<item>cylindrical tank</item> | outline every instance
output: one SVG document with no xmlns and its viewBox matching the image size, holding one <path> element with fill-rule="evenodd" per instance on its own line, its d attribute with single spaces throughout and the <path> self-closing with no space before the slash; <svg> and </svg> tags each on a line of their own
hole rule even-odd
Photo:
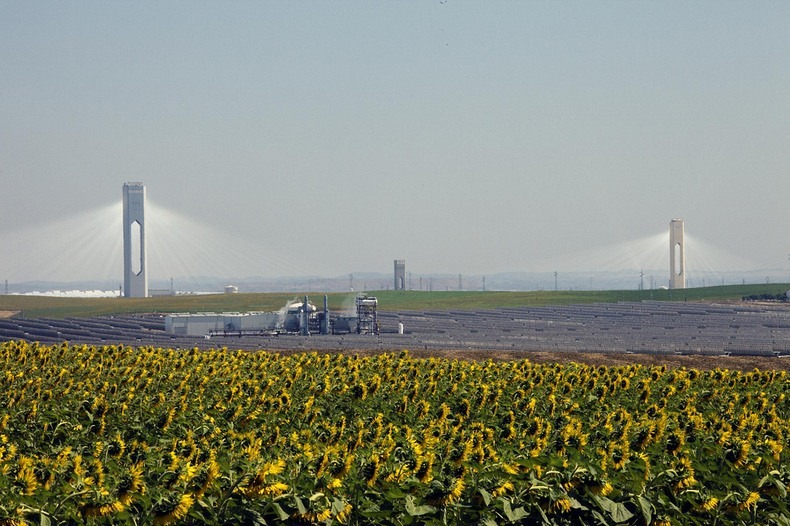
<svg viewBox="0 0 790 526">
<path fill-rule="evenodd" d="M 309 327 L 309 315 L 310 313 L 308 297 L 309 296 L 305 295 L 301 314 L 302 316 L 300 326 L 302 336 L 310 336 Z"/>
<path fill-rule="evenodd" d="M 328 296 L 324 295 L 323 317 L 321 321 L 320 332 L 322 334 L 329 334 L 330 330 L 329 324 L 329 320 Z"/>
</svg>

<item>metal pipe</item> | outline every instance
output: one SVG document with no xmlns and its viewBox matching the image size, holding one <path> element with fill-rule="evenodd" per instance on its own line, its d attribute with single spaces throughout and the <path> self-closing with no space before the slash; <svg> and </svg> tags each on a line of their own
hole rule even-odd
<svg viewBox="0 0 790 526">
<path fill-rule="evenodd" d="M 328 295 L 325 294 L 324 297 L 323 319 L 321 324 L 320 331 L 321 334 L 329 334 L 329 318 L 328 299 Z"/>
<path fill-rule="evenodd" d="M 302 307 L 302 321 L 300 329 L 301 329 L 301 335 L 306 336 L 310 336 L 309 329 L 309 318 L 308 295 L 304 295 L 304 301 Z"/>
</svg>

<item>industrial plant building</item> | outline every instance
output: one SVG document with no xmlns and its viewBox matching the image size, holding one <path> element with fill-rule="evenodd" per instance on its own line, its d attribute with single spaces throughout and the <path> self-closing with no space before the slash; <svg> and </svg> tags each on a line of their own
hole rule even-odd
<svg viewBox="0 0 790 526">
<path fill-rule="evenodd" d="M 275 331 L 280 323 L 280 316 L 275 312 L 249 312 L 247 313 L 207 313 L 185 314 L 170 314 L 165 317 L 165 332 L 176 335 L 191 336 L 203 336 L 222 333 L 248 331 Z"/>
<path fill-rule="evenodd" d="M 348 315 L 330 315 L 327 297 L 324 296 L 324 309 L 319 311 L 306 295 L 302 302 L 292 302 L 278 312 L 220 313 L 188 313 L 170 314 L 165 317 L 165 332 L 176 335 L 206 337 L 275 334 L 337 334 L 342 333 L 379 334 L 379 327 L 377 310 L 378 300 L 374 297 L 360 294 L 355 299 L 356 313 Z"/>
</svg>

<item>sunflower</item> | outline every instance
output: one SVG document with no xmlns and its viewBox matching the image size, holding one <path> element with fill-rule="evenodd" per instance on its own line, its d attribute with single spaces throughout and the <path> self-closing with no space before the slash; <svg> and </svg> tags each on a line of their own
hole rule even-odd
<svg viewBox="0 0 790 526">
<path fill-rule="evenodd" d="M 109 455 L 117 459 L 121 457 L 125 451 L 126 445 L 123 440 L 120 432 L 116 432 L 115 435 L 106 448 Z"/>
<path fill-rule="evenodd" d="M 344 507 L 335 515 L 334 519 L 336 522 L 341 524 L 346 522 L 350 516 L 350 515 L 353 510 L 353 506 L 349 503 L 345 503 Z"/>
<path fill-rule="evenodd" d="M 534 398 L 530 398 L 529 400 L 521 404 L 519 408 L 522 413 L 526 416 L 531 416 L 534 412 L 536 408 L 537 404 L 537 400 Z"/>
<path fill-rule="evenodd" d="M 285 465 L 285 460 L 278 459 L 277 461 L 264 464 L 262 468 L 255 474 L 246 486 L 240 487 L 238 491 L 250 498 L 256 498 L 281 495 L 290 489 L 288 485 L 279 481 L 271 481 L 266 479 L 270 476 L 275 476 L 280 474 L 284 471 Z"/>
<path fill-rule="evenodd" d="M 275 497 L 283 494 L 289 491 L 290 487 L 286 484 L 282 482 L 274 482 L 272 483 L 266 483 L 255 486 L 250 486 L 240 489 L 240 492 L 249 498 Z"/>
<path fill-rule="evenodd" d="M 442 403 L 439 408 L 438 413 L 436 417 L 436 424 L 440 424 L 444 422 L 451 411 L 449 407 L 446 403 Z"/>
<path fill-rule="evenodd" d="M 189 462 L 182 462 L 178 470 L 178 482 L 181 483 L 187 484 L 198 474 L 199 470 L 199 466 L 193 464 Z"/>
<path fill-rule="evenodd" d="M 561 442 L 563 451 L 566 448 L 574 450 L 581 450 L 587 445 L 589 436 L 582 432 L 583 426 L 582 422 L 578 419 L 572 417 L 561 432 Z"/>
<path fill-rule="evenodd" d="M 738 439 L 734 439 L 725 450 L 725 458 L 731 462 L 737 467 L 744 467 L 748 462 L 748 458 L 751 447 L 749 441 Z"/>
<path fill-rule="evenodd" d="M 567 513 L 571 508 L 572 504 L 571 499 L 564 495 L 556 499 L 551 502 L 551 511 L 559 513 Z"/>
<path fill-rule="evenodd" d="M 24 456 L 20 456 L 18 463 L 18 468 L 16 476 L 17 483 L 22 487 L 22 494 L 29 497 L 35 493 L 39 486 L 39 482 L 34 473 L 34 461 L 32 458 Z"/>
<path fill-rule="evenodd" d="M 623 469 L 629 460 L 629 452 L 627 444 L 620 443 L 622 444 L 614 444 L 610 446 L 608 453 L 608 458 L 611 464 L 612 469 L 617 470 Z"/>
<path fill-rule="evenodd" d="M 262 468 L 259 473 L 260 476 L 265 477 L 269 475 L 277 475 L 281 474 L 284 470 L 286 465 L 285 460 L 280 459 L 276 460 L 276 461 L 264 464 Z"/>
<path fill-rule="evenodd" d="M 465 484 L 462 478 L 454 478 L 453 482 L 446 486 L 437 480 L 431 481 L 431 488 L 425 498 L 429 504 L 442 507 L 452 504 L 457 503 L 460 499 L 465 488 Z"/>
<path fill-rule="evenodd" d="M 173 419 L 175 415 L 175 408 L 170 407 L 165 413 L 161 414 L 157 425 L 161 430 L 166 431 L 172 423 Z"/>
<path fill-rule="evenodd" d="M 452 462 L 454 466 L 458 466 L 467 461 L 471 452 L 472 452 L 473 446 L 472 441 L 468 440 L 467 441 L 455 440 L 451 445 L 452 448 L 447 456 L 448 460 Z"/>
<path fill-rule="evenodd" d="M 326 489 L 331 491 L 339 488 L 342 487 L 342 480 L 338 478 L 332 478 L 332 479 L 328 481 L 326 485 Z"/>
<path fill-rule="evenodd" d="M 368 390 L 367 385 L 363 383 L 355 384 L 351 389 L 352 397 L 358 400 L 365 400 L 368 394 Z"/>
<path fill-rule="evenodd" d="M 742 503 L 739 504 L 739 510 L 748 510 L 755 506 L 760 499 L 759 493 L 755 492 L 750 492 Z"/>
<path fill-rule="evenodd" d="M 428 401 L 424 400 L 420 400 L 416 405 L 417 409 L 417 418 L 420 419 L 424 418 L 429 413 L 431 405 Z"/>
<path fill-rule="evenodd" d="M 504 494 L 510 493 L 514 491 L 514 486 L 512 482 L 507 481 L 495 487 L 491 492 L 491 494 L 494 498 L 499 497 L 506 495 Z"/>
<path fill-rule="evenodd" d="M 470 404 L 471 406 L 469 399 L 463 398 L 459 403 L 456 409 L 457 414 L 464 418 L 469 418 L 470 412 Z"/>
<path fill-rule="evenodd" d="M 407 412 L 409 405 L 409 398 L 407 395 L 403 395 L 400 400 L 396 405 L 396 410 L 399 414 L 403 414 Z"/>
<path fill-rule="evenodd" d="M 375 484 L 379 474 L 380 465 L 380 461 L 379 456 L 375 454 L 370 457 L 368 462 L 362 467 L 361 474 L 362 478 L 367 486 L 371 487 Z"/>
<path fill-rule="evenodd" d="M 342 457 L 343 451 L 340 451 L 337 459 L 330 460 L 327 471 L 334 478 L 341 479 L 346 476 L 353 464 L 354 459 L 354 455 L 347 452 L 345 452 L 345 458 Z"/>
<path fill-rule="evenodd" d="M 779 440 L 769 439 L 765 439 L 765 445 L 770 449 L 771 453 L 773 459 L 778 462 L 780 459 L 781 454 L 784 448 L 783 444 Z"/>
<path fill-rule="evenodd" d="M 326 449 L 318 461 L 316 465 L 316 477 L 319 478 L 322 476 L 329 462 L 330 449 Z"/>
<path fill-rule="evenodd" d="M 710 497 L 703 502 L 700 507 L 704 512 L 708 513 L 712 513 L 717 508 L 719 503 L 719 499 L 715 497 Z"/>
<path fill-rule="evenodd" d="M 105 517 L 119 513 L 125 510 L 131 501 L 129 498 L 127 502 L 118 498 L 117 500 L 106 504 L 98 505 L 90 505 L 84 506 L 81 510 L 83 517 Z"/>
<path fill-rule="evenodd" d="M 184 518 L 185 518 L 195 501 L 193 495 L 187 493 L 182 495 L 176 503 L 167 511 L 163 513 L 155 513 L 154 524 L 159 525 L 164 525 L 171 524 Z"/>
<path fill-rule="evenodd" d="M 318 512 L 314 511 L 307 511 L 302 514 L 296 514 L 295 518 L 314 524 L 318 523 L 322 523 L 326 521 L 331 518 L 331 508 L 327 508 Z"/>
<path fill-rule="evenodd" d="M 454 480 L 449 489 L 449 493 L 447 499 L 447 503 L 455 503 L 459 501 L 462 495 L 465 488 L 465 484 L 463 478 L 458 477 Z"/>
<path fill-rule="evenodd" d="M 414 475 L 421 483 L 425 484 L 431 481 L 434 458 L 434 456 L 431 452 L 423 456 L 417 458 L 416 467 Z"/>
<path fill-rule="evenodd" d="M 677 461 L 674 466 L 678 479 L 674 488 L 676 492 L 689 488 L 697 484 L 697 480 L 695 478 L 695 471 L 692 465 L 691 460 L 685 457 L 681 457 Z"/>
<path fill-rule="evenodd" d="M 667 438 L 665 446 L 666 452 L 673 455 L 677 455 L 683 446 L 685 442 L 685 435 L 678 430 L 670 432 Z"/>
</svg>

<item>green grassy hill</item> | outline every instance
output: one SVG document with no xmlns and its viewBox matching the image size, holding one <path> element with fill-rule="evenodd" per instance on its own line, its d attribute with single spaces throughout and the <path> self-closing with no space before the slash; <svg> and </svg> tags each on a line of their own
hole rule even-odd
<svg viewBox="0 0 790 526">
<path fill-rule="evenodd" d="M 514 306 L 560 305 L 603 302 L 655 300 L 664 301 L 728 301 L 739 300 L 746 296 L 767 294 L 776 295 L 786 293 L 790 284 L 750 284 L 671 290 L 566 291 L 529 291 L 517 292 L 483 291 L 439 292 L 415 291 L 372 291 L 368 294 L 378 296 L 380 310 L 467 310 Z M 145 298 L 61 298 L 11 295 L 0 295 L 0 311 L 14 311 L 25 317 L 83 317 L 129 313 L 216 312 L 274 311 L 283 307 L 288 301 L 300 298 L 305 294 L 279 293 L 242 293 L 238 294 L 188 295 Z M 353 308 L 354 293 L 329 293 L 329 308 L 334 311 Z M 323 304 L 323 293 L 310 293 L 310 300 L 320 308 Z"/>
</svg>

